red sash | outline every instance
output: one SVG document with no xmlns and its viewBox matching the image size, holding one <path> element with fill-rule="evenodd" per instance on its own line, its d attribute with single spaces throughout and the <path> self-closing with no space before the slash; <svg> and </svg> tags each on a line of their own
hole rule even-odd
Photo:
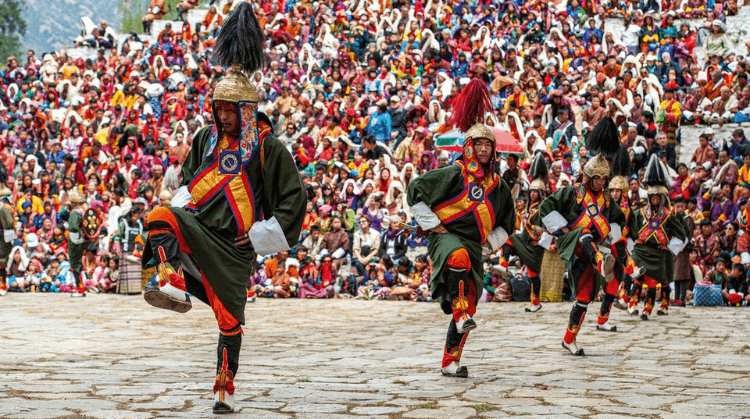
<svg viewBox="0 0 750 419">
<path fill-rule="evenodd" d="M 645 243 L 653 237 L 659 245 L 664 245 L 668 243 L 668 238 L 664 228 L 664 226 L 669 218 L 670 212 L 666 212 L 660 219 L 658 215 L 653 215 L 648 219 L 647 219 L 644 226 L 642 226 L 639 232 L 638 238 L 641 242 Z"/>
</svg>

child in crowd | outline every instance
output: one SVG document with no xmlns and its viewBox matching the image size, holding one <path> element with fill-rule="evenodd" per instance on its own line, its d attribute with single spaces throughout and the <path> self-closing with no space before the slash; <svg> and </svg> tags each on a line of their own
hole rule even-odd
<svg viewBox="0 0 750 419">
<path fill-rule="evenodd" d="M 745 296 L 747 293 L 747 270 L 743 264 L 739 263 L 734 263 L 729 275 L 724 280 L 721 284 L 722 288 L 722 296 L 725 304 L 732 306 L 742 306 L 746 305 Z"/>
</svg>

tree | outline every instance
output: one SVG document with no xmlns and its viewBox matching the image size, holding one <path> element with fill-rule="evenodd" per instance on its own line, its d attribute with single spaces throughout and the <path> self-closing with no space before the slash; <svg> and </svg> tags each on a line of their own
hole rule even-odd
<svg viewBox="0 0 750 419">
<path fill-rule="evenodd" d="M 26 33 L 26 23 L 21 16 L 25 3 L 20 0 L 0 0 L 0 59 L 2 59 L 0 65 L 5 65 L 7 57 L 14 55 L 19 57 L 19 64 L 24 60 L 22 58 L 23 50 L 21 39 Z"/>
<path fill-rule="evenodd" d="M 118 3 L 118 9 L 122 17 L 122 21 L 120 29 L 123 32 L 133 32 L 140 33 L 142 29 L 140 21 L 148 5 L 148 1 L 145 2 L 146 4 L 141 0 L 130 1 L 126 0 L 120 0 Z"/>
</svg>

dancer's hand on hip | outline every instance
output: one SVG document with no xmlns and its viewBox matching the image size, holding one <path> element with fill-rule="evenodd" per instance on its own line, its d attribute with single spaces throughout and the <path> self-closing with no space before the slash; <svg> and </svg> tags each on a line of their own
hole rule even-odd
<svg viewBox="0 0 750 419">
<path fill-rule="evenodd" d="M 448 233 L 448 232 L 444 225 L 441 224 L 435 227 L 436 228 L 431 229 L 431 231 L 439 234 L 443 234 Z"/>
<path fill-rule="evenodd" d="M 242 236 L 237 236 L 235 239 L 235 245 L 240 247 L 243 246 L 248 246 L 252 248 L 252 245 L 250 239 L 248 235 L 240 235 Z"/>
</svg>

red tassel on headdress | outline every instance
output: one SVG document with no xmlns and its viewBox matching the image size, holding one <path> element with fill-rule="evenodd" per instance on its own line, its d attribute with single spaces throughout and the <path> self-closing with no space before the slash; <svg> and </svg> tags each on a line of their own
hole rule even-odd
<svg viewBox="0 0 750 419">
<path fill-rule="evenodd" d="M 492 106 L 486 83 L 479 79 L 473 79 L 461 92 L 455 103 L 450 122 L 462 132 L 466 132 L 470 128 L 477 123 L 483 123 L 485 118 L 485 113 L 492 111 Z"/>
</svg>

